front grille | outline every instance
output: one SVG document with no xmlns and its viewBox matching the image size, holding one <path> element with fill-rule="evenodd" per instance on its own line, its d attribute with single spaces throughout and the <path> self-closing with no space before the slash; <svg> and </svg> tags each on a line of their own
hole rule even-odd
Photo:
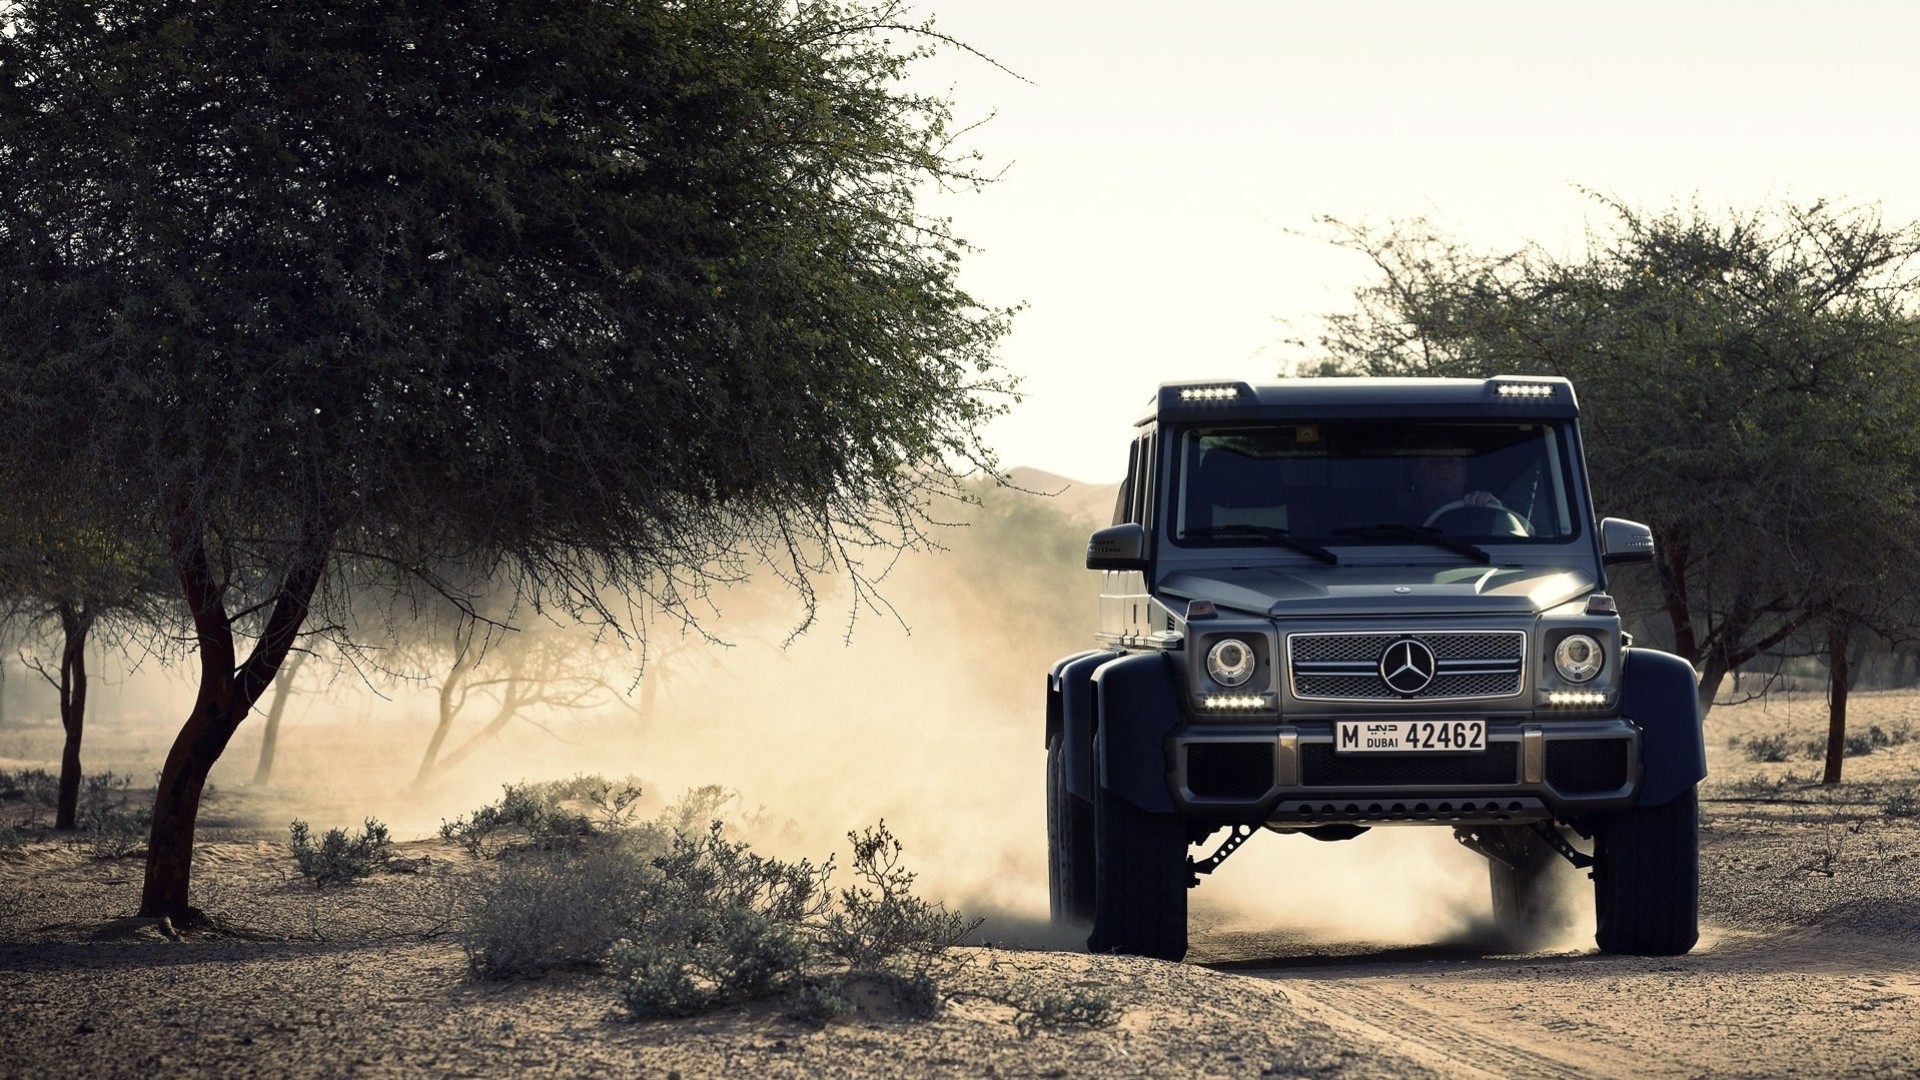
<svg viewBox="0 0 1920 1080">
<path fill-rule="evenodd" d="M 1274 747 L 1272 743 L 1222 742 L 1218 743 L 1192 743 L 1187 746 L 1187 786 L 1194 796 L 1201 798 L 1237 799 L 1255 799 L 1267 793 L 1274 783 Z"/>
<path fill-rule="evenodd" d="M 1364 787 L 1404 787 L 1504 785 L 1517 783 L 1516 744 L 1509 742 L 1491 743 L 1485 752 L 1464 754 L 1409 755 L 1389 754 L 1337 754 L 1330 743 L 1312 743 L 1301 746 L 1302 784 L 1311 787 L 1357 786 Z"/>
<path fill-rule="evenodd" d="M 1608 792 L 1620 790 L 1628 783 L 1628 741 L 1621 739 L 1582 739 L 1549 741 L 1546 748 L 1546 780 L 1556 789 L 1565 794 Z"/>
<path fill-rule="evenodd" d="M 1521 631 L 1487 631 L 1483 632 L 1390 632 L 1293 634 L 1288 636 L 1289 672 L 1294 697 L 1305 700 L 1408 700 L 1435 701 L 1518 696 L 1523 686 L 1526 634 Z M 1437 669 L 1430 684 L 1412 695 L 1403 695 L 1390 688 L 1380 676 L 1379 662 L 1388 645 L 1406 638 L 1417 639 L 1433 651 Z"/>
</svg>

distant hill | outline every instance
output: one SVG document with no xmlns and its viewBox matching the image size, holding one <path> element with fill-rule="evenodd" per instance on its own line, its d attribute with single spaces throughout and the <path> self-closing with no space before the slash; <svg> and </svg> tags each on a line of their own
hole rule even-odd
<svg viewBox="0 0 1920 1080">
<path fill-rule="evenodd" d="M 1118 488 L 1118 483 L 1088 484 L 1030 467 L 1014 467 L 1001 474 L 1012 487 L 1047 497 L 1047 503 L 1069 517 L 1082 519 L 1091 527 L 1099 527 L 1109 523 Z"/>
</svg>

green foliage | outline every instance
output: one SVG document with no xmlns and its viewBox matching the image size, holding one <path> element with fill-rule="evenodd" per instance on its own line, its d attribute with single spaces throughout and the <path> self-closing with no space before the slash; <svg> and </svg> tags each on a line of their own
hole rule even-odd
<svg viewBox="0 0 1920 1080">
<path fill-rule="evenodd" d="M 908 66 L 941 38 L 908 25 L 901 2 L 618 4 L 602 0 L 429 2 L 367 12 L 309 0 L 277 5 L 125 0 L 82 8 L 51 0 L 10 5 L 0 67 L 0 384 L 12 458 L 7 495 L 58 492 L 94 502 L 101 527 L 136 524 L 137 551 L 160 549 L 168 521 L 213 538 L 290 538 L 322 521 L 375 572 L 468 556 L 589 607 L 603 575 L 680 607 L 709 572 L 731 577 L 744 553 L 762 549 L 798 576 L 918 529 L 928 490 L 951 490 L 960 471 L 990 461 L 978 431 L 1004 408 L 1010 386 L 991 358 L 1011 313 L 981 306 L 957 282 L 966 244 L 915 206 L 921 184 L 977 185 L 944 100 L 904 89 Z"/>
<path fill-rule="evenodd" d="M 296 820 L 291 823 L 289 847 L 302 875 L 318 885 L 347 884 L 385 869 L 392 858 L 391 843 L 387 827 L 372 818 L 367 818 L 360 835 L 350 837 L 344 830 L 337 828 L 327 830 L 318 847 L 313 846 L 307 822 Z"/>
</svg>

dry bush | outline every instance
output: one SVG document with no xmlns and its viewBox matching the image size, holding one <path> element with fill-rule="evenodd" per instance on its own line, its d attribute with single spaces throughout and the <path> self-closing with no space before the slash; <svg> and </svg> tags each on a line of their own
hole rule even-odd
<svg viewBox="0 0 1920 1080">
<path fill-rule="evenodd" d="M 549 971 L 601 966 L 626 930 L 635 910 L 643 903 L 654 853 L 658 850 L 651 835 L 627 837 L 600 837 L 571 848 L 519 850 L 503 857 L 495 867 L 477 875 L 460 935 L 471 969 L 479 977 L 498 980 L 539 976 Z"/>
<path fill-rule="evenodd" d="M 716 821 L 702 838 L 676 834 L 667 853 L 652 860 L 657 874 L 636 908 L 626 936 L 612 954 L 622 999 L 636 1017 L 688 1015 L 720 1005 L 797 990 L 813 963 L 817 947 L 815 927 L 832 900 L 825 887 L 832 861 L 817 867 L 806 860 L 788 862 L 755 854 L 743 843 L 729 841 Z"/>
<path fill-rule="evenodd" d="M 361 835 L 351 837 L 341 828 L 328 829 L 317 847 L 313 845 L 308 824 L 298 819 L 290 824 L 290 849 L 302 875 L 320 886 L 350 883 L 385 869 L 392 859 L 391 843 L 387 827 L 373 818 L 366 818 Z"/>
<path fill-rule="evenodd" d="M 615 783 L 597 775 L 580 775 L 568 780 L 504 785 L 502 799 L 441 825 L 440 836 L 445 842 L 458 844 L 477 858 L 493 858 L 518 847 L 551 850 L 580 846 L 589 837 L 631 827 L 642 788 L 633 777 Z"/>
</svg>

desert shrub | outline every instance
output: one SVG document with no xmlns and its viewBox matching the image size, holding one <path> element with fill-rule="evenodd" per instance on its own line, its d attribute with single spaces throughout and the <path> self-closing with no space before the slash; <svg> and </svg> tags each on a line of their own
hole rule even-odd
<svg viewBox="0 0 1920 1080">
<path fill-rule="evenodd" d="M 44 769 L 33 768 L 14 771 L 0 771 L 0 801 L 21 803 L 26 811 L 25 823 L 31 825 L 37 821 L 41 813 L 51 813 L 57 808 L 58 794 L 58 777 Z"/>
<path fill-rule="evenodd" d="M 619 837 L 556 850 L 525 849 L 505 855 L 494 870 L 479 876 L 459 935 L 473 973 L 485 979 L 506 979 L 536 976 L 550 971 L 601 965 L 616 941 L 623 936 L 651 878 L 651 849 L 633 837 Z"/>
<path fill-rule="evenodd" d="M 360 836 L 349 837 L 343 829 L 330 829 L 324 834 L 318 847 L 313 846 L 307 822 L 296 820 L 290 824 L 290 850 L 298 865 L 301 874 L 318 885 L 343 884 L 367 877 L 383 869 L 392 858 L 391 843 L 386 826 L 372 818 L 367 818 Z"/>
<path fill-rule="evenodd" d="M 146 852 L 153 811 L 149 805 L 129 805 L 131 778 L 106 771 L 88 776 L 84 780 L 76 821 L 78 835 L 74 842 L 96 859 L 115 859 Z"/>
<path fill-rule="evenodd" d="M 1920 818 L 1920 788 L 1910 788 L 1905 791 L 1891 793 L 1885 800 L 1882 807 L 1883 816 L 1890 818 L 1903 819 Z"/>
<path fill-rule="evenodd" d="M 814 925 L 832 900 L 825 887 L 832 861 L 819 867 L 806 860 L 788 862 L 752 853 L 746 844 L 727 840 L 718 821 L 701 837 L 675 834 L 666 853 L 652 860 L 657 874 L 640 897 L 625 939 L 613 950 L 613 961 L 622 1000 L 636 1017 L 687 1015 L 724 1004 L 797 990 L 816 954 Z"/>
<path fill-rule="evenodd" d="M 876 827 L 847 835 L 854 848 L 852 871 L 859 884 L 841 892 L 838 906 L 827 914 L 823 926 L 823 946 L 826 952 L 846 964 L 850 971 L 865 973 L 892 973 L 915 977 L 924 976 L 938 959 L 981 924 L 911 894 L 915 876 L 901 865 L 902 846 L 881 821 Z"/>
<path fill-rule="evenodd" d="M 566 780 L 504 785 L 502 799 L 441 825 L 440 838 L 459 845 L 477 857 L 491 858 L 518 847 L 551 850 L 580 846 L 589 837 L 631 826 L 642 789 L 632 778 L 616 783 L 597 776 L 582 775 Z"/>
<path fill-rule="evenodd" d="M 1093 1028 L 1108 1026 L 1116 1022 L 1119 1016 L 1112 993 L 1097 989 L 1077 988 L 1058 990 L 1043 988 L 1021 980 L 989 995 L 992 999 L 1015 1009 L 1015 1029 L 1024 1037 L 1030 1037 L 1040 1030 L 1075 1026 Z"/>
<path fill-rule="evenodd" d="M 1744 754 L 1749 761 L 1760 762 L 1783 762 L 1789 760 L 1791 739 L 1784 733 L 1775 733 L 1764 736 L 1755 736 L 1747 739 L 1744 745 Z"/>
<path fill-rule="evenodd" d="M 854 835 L 856 885 L 835 895 L 827 886 L 834 865 L 769 858 L 730 838 L 717 816 L 738 794 L 717 785 L 692 789 L 650 823 L 634 822 L 637 786 L 578 776 L 560 783 L 509 785 L 500 801 L 442 826 L 442 837 L 496 863 L 477 877 L 460 931 L 471 969 L 480 978 L 516 978 L 564 968 L 605 967 L 615 976 L 620 998 L 635 1017 L 681 1016 L 749 999 L 786 996 L 790 1015 L 820 1023 L 853 1009 L 852 981 L 881 988 L 906 1015 L 931 1016 L 940 1005 L 937 964 L 943 953 L 979 925 L 912 895 L 913 876 L 900 864 L 901 846 L 883 825 Z"/>
<path fill-rule="evenodd" d="M 705 785 L 685 790 L 682 796 L 660 814 L 657 820 L 660 827 L 670 834 L 696 835 L 708 829 L 712 823 L 727 817 L 727 805 L 739 800 L 738 792 L 720 785 Z"/>
<path fill-rule="evenodd" d="M 856 1011 L 856 1005 L 840 977 L 806 980 L 789 998 L 786 1013 L 789 1018 L 817 1026 L 824 1025 Z"/>
<path fill-rule="evenodd" d="M 26 845 L 31 836 L 30 828 L 23 823 L 13 822 L 0 822 L 0 856 L 10 856 L 18 854 Z"/>
<path fill-rule="evenodd" d="M 1871 753 L 1876 747 L 1870 733 L 1850 732 L 1845 735 L 1843 746 L 1843 754 L 1848 757 L 1859 756 Z"/>
</svg>

